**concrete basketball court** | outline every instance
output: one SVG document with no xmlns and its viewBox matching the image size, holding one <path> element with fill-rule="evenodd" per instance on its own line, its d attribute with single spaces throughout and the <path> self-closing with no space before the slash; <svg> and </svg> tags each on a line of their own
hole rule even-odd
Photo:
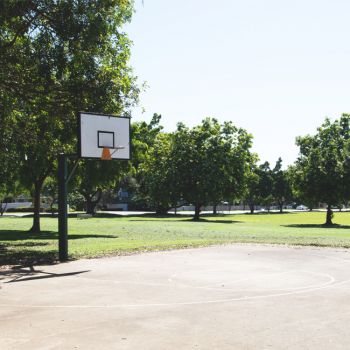
<svg viewBox="0 0 350 350">
<path fill-rule="evenodd" d="M 350 349 L 350 251 L 344 249 L 293 248 L 277 246 L 231 245 L 204 248 L 140 254 L 131 256 L 76 261 L 64 264 L 3 272 L 0 276 L 0 349 L 153 349 L 284 349 Z"/>
</svg>

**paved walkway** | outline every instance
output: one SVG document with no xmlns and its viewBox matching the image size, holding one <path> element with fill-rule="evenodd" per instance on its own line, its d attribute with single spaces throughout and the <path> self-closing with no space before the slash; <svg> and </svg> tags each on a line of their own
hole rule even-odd
<svg viewBox="0 0 350 350">
<path fill-rule="evenodd" d="M 74 261 L 69 263 L 0 273 L 0 350 L 33 349 L 148 349 L 152 350 L 181 349 L 239 349 L 304 349 L 327 350 L 350 349 L 350 251 L 340 249 L 293 248 L 272 246 L 236 245 L 152 253 L 103 259 Z"/>
</svg>

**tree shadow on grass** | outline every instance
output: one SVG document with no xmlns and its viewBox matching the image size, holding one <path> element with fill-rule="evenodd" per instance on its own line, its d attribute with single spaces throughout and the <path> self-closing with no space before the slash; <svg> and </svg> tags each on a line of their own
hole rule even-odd
<svg viewBox="0 0 350 350">
<path fill-rule="evenodd" d="M 238 223 L 242 223 L 242 221 L 234 220 L 215 220 L 217 219 L 210 220 L 203 218 L 198 219 L 200 220 L 193 220 L 193 218 L 187 220 L 183 220 L 187 222 L 192 222 L 197 223 L 195 222 L 204 223 L 218 223 L 229 224 Z"/>
<path fill-rule="evenodd" d="M 58 262 L 58 254 L 57 250 L 43 251 L 32 249 L 23 249 L 15 250 L 10 246 L 0 245 L 0 266 L 7 265 L 31 266 L 36 265 L 42 265 L 53 264 Z"/>
<path fill-rule="evenodd" d="M 133 222 L 160 222 L 158 223 L 167 222 L 175 222 L 190 223 L 188 222 L 195 223 L 210 223 L 214 224 L 217 223 L 230 224 L 237 223 L 241 223 L 241 221 L 227 220 L 210 220 L 203 218 L 198 219 L 200 220 L 195 220 L 194 221 L 192 217 L 190 218 L 182 218 L 170 220 L 166 220 L 161 218 L 158 219 L 160 220 L 152 219 L 147 220 L 141 219 L 132 219 L 128 221 Z"/>
<path fill-rule="evenodd" d="M 350 229 L 350 225 L 344 225 L 334 224 L 330 225 L 322 224 L 291 224 L 287 225 L 281 225 L 285 227 L 298 228 L 312 228 L 329 229 Z"/>
<path fill-rule="evenodd" d="M 42 248 L 53 244 L 52 240 L 58 242 L 58 233 L 53 231 L 44 231 L 40 233 L 32 233 L 27 231 L 11 230 L 0 230 L 0 266 L 9 265 L 29 266 L 53 264 L 58 262 L 58 248 L 51 250 L 43 250 Z M 119 237 L 115 235 L 82 234 L 81 235 L 73 234 L 68 236 L 68 240 L 92 238 L 105 238 L 114 239 Z"/>
<path fill-rule="evenodd" d="M 58 233 L 54 231 L 43 231 L 39 233 L 35 233 L 27 231 L 19 230 L 0 230 L 0 241 L 8 241 L 29 240 L 50 240 L 55 239 L 58 237 Z"/>
<path fill-rule="evenodd" d="M 28 231 L 14 230 L 0 230 L 0 241 L 8 241 L 31 240 L 58 240 L 58 232 L 52 231 L 43 231 L 39 233 L 33 233 Z M 115 235 L 95 234 L 68 234 L 68 239 L 75 239 L 98 238 L 119 238 Z M 45 243 L 35 243 L 32 245 L 41 245 L 39 244 L 45 245 Z M 30 242 L 25 244 L 31 244 Z"/>
<path fill-rule="evenodd" d="M 126 219 L 131 218 L 145 218 L 156 219 L 187 218 L 193 218 L 193 214 L 183 214 L 180 212 L 176 214 L 172 213 L 165 214 L 147 213 L 133 214 L 129 215 L 125 215 L 114 213 L 101 213 L 99 212 L 92 217 L 95 218 L 102 218 L 111 219 L 122 218 Z M 226 217 L 234 214 L 222 214 L 202 213 L 204 214 L 200 214 L 201 218 L 210 217 L 214 219 L 215 218 Z"/>
<path fill-rule="evenodd" d="M 249 212 L 240 214 L 241 215 L 255 216 L 270 215 L 278 215 L 293 214 L 297 214 L 301 212 L 296 212 L 286 211 L 286 210 L 282 212 L 282 213 L 278 211 L 269 211 L 271 212 L 266 211 L 260 212 L 258 211 L 253 213 Z"/>
<path fill-rule="evenodd" d="M 50 244 L 49 242 L 42 242 L 31 241 L 27 242 L 12 242 L 9 244 L 13 247 L 19 248 L 21 247 L 23 248 L 41 246 L 46 246 Z"/>
<path fill-rule="evenodd" d="M 88 218 L 80 218 L 78 217 L 79 213 L 77 215 L 76 213 L 70 214 L 70 218 L 75 218 L 83 220 L 87 220 L 95 218 L 112 219 L 120 219 L 124 218 L 125 219 L 133 217 L 171 217 L 171 215 L 159 215 L 159 216 L 153 212 L 153 213 L 139 213 L 125 215 L 116 213 L 109 213 L 99 212 Z"/>
</svg>

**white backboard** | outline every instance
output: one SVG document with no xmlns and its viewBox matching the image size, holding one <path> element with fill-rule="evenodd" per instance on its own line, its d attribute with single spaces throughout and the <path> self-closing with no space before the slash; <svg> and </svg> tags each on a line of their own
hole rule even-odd
<svg viewBox="0 0 350 350">
<path fill-rule="evenodd" d="M 130 118 L 122 117 L 118 117 L 84 112 L 80 112 L 78 116 L 78 155 L 82 158 L 96 158 L 101 159 L 102 151 L 104 147 L 109 147 L 112 159 L 130 159 Z"/>
</svg>

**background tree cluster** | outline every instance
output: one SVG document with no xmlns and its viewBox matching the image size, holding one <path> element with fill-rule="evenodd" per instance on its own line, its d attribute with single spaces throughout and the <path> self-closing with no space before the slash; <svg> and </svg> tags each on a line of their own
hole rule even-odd
<svg viewBox="0 0 350 350">
<path fill-rule="evenodd" d="M 243 198 L 250 208 L 251 213 L 254 213 L 256 205 L 264 206 L 269 210 L 272 205 L 277 206 L 281 213 L 285 204 L 293 201 L 291 183 L 288 176 L 288 172 L 282 169 L 282 160 L 280 157 L 272 170 L 268 161 L 258 166 L 254 162 L 246 175 L 246 190 Z"/>
<path fill-rule="evenodd" d="M 206 118 L 201 124 L 193 128 L 189 128 L 180 122 L 175 133 L 158 133 L 152 146 L 146 152 L 144 161 L 140 170 L 141 190 L 145 197 L 149 199 L 156 208 L 158 213 L 166 213 L 171 207 L 175 207 L 182 202 L 194 204 L 195 208 L 194 219 L 199 219 L 200 208 L 205 205 L 210 204 L 216 205 L 225 199 L 231 201 L 235 198 L 239 198 L 244 188 L 244 175 L 252 156 L 250 151 L 252 136 L 245 131 L 234 126 L 230 121 L 221 125 L 216 119 Z"/>
</svg>

